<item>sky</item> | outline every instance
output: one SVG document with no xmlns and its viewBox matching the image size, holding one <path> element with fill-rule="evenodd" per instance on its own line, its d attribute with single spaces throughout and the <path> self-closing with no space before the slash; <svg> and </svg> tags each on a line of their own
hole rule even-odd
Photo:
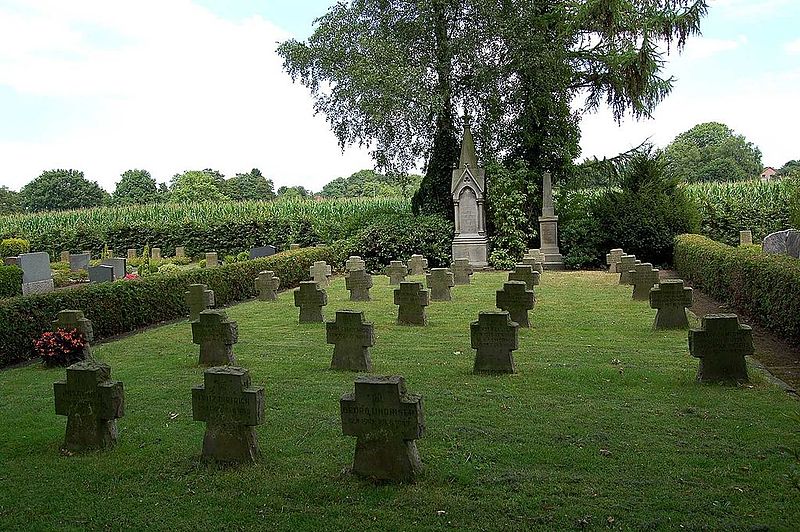
<svg viewBox="0 0 800 532">
<path fill-rule="evenodd" d="M 0 184 L 16 190 L 48 168 L 76 168 L 111 192 L 123 170 L 144 167 L 160 182 L 189 169 L 216 168 L 228 176 L 258 168 L 278 186 L 299 184 L 316 191 L 330 180 L 373 165 L 366 151 L 353 146 L 342 152 L 323 117 L 313 115 L 312 101 L 305 87 L 291 82 L 274 51 L 278 42 L 291 38 L 305 39 L 313 30 L 313 22 L 334 0 L 138 0 L 132 3 L 97 0 L 0 0 Z M 683 54 L 670 53 L 665 73 L 676 78 L 674 90 L 655 111 L 652 119 L 638 122 L 630 118 L 617 125 L 606 109 L 584 116 L 582 123 L 581 158 L 611 156 L 648 140 L 665 147 L 676 135 L 701 122 L 720 120 L 761 148 L 765 165 L 778 167 L 791 159 L 800 159 L 797 129 L 800 113 L 800 0 L 710 0 L 710 13 L 702 22 L 703 36 L 690 39 Z"/>
</svg>

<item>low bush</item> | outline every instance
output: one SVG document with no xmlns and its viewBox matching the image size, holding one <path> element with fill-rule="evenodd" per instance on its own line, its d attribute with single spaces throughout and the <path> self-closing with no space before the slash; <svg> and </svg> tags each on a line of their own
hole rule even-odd
<svg viewBox="0 0 800 532">
<path fill-rule="evenodd" d="M 23 273 L 22 269 L 16 266 L 6 266 L 0 265 L 0 299 L 8 298 L 21 295 L 22 291 L 21 289 L 23 278 Z"/>
<path fill-rule="evenodd" d="M 65 309 L 80 309 L 93 322 L 94 338 L 98 340 L 188 315 L 184 294 L 190 284 L 205 283 L 214 291 L 217 305 L 222 306 L 255 296 L 254 280 L 261 270 L 273 270 L 281 279 L 282 287 L 292 287 L 308 277 L 309 267 L 317 260 L 333 261 L 333 255 L 327 247 L 320 247 L 288 251 L 265 258 L 208 269 L 190 269 L 170 275 L 157 275 L 136 280 L 87 285 L 68 290 L 0 300 L 0 367 L 36 356 L 33 340 L 39 338 L 43 332 L 50 329 L 52 321 L 58 312 Z"/>
<path fill-rule="evenodd" d="M 0 257 L 4 258 L 17 256 L 21 254 L 30 252 L 31 247 L 29 241 L 21 238 L 9 238 L 0 241 Z"/>
<path fill-rule="evenodd" d="M 732 247 L 698 235 L 681 235 L 675 241 L 674 266 L 681 276 L 711 296 L 724 301 L 755 319 L 774 331 L 786 337 L 800 339 L 800 300 L 797 296 L 800 292 L 800 260 L 788 256 L 765 254 L 756 246 Z"/>
</svg>

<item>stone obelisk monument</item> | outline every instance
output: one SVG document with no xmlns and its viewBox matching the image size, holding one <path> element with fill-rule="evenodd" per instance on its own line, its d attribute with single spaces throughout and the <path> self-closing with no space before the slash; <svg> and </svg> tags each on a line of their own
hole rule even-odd
<svg viewBox="0 0 800 532">
<path fill-rule="evenodd" d="M 464 134 L 459 164 L 452 174 L 451 189 L 455 212 L 455 235 L 452 247 L 453 259 L 468 258 L 472 267 L 487 267 L 488 239 L 486 233 L 484 201 L 485 195 L 485 169 L 478 167 L 474 143 L 469 126 L 465 121 Z"/>
<path fill-rule="evenodd" d="M 540 226 L 540 250 L 544 257 L 543 268 L 551 270 L 564 270 L 563 258 L 559 251 L 558 242 L 558 217 L 554 211 L 554 207 L 552 187 L 552 178 L 550 172 L 545 172 L 543 179 L 543 193 L 542 214 L 539 218 Z"/>
</svg>

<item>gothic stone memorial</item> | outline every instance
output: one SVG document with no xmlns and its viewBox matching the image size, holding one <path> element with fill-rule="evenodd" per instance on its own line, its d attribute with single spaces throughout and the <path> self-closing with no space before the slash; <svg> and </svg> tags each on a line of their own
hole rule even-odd
<svg viewBox="0 0 800 532">
<path fill-rule="evenodd" d="M 22 291 L 23 295 L 36 294 L 52 292 L 54 289 L 54 283 L 50 266 L 50 259 L 48 254 L 44 252 L 30 253 L 20 254 L 17 259 L 17 264 L 23 271 Z"/>
<path fill-rule="evenodd" d="M 365 261 L 359 256 L 350 256 L 347 260 L 345 264 L 345 271 L 350 272 L 356 270 L 365 270 L 366 266 Z"/>
<path fill-rule="evenodd" d="M 124 394 L 122 382 L 110 380 L 111 370 L 110 366 L 93 360 L 85 360 L 69 366 L 66 371 L 66 380 L 54 383 L 55 411 L 57 415 L 67 416 L 67 425 L 63 449 L 76 452 L 110 448 L 116 443 L 117 437 L 116 419 L 124 417 Z"/>
<path fill-rule="evenodd" d="M 317 283 L 320 288 L 327 288 L 329 285 L 329 280 L 332 273 L 331 266 L 324 261 L 316 261 L 310 268 L 310 278 Z"/>
<path fill-rule="evenodd" d="M 623 255 L 620 259 L 619 267 L 620 271 L 619 285 L 632 285 L 630 272 L 634 270 L 636 265 L 642 262 L 636 259 L 635 255 Z"/>
<path fill-rule="evenodd" d="M 277 300 L 277 291 L 280 285 L 280 278 L 275 276 L 273 271 L 261 271 L 255 281 L 255 287 L 258 293 L 258 299 L 262 301 L 273 301 Z"/>
<path fill-rule="evenodd" d="M 399 306 L 397 323 L 403 325 L 427 325 L 427 316 L 424 308 L 430 304 L 430 292 L 422 287 L 422 283 L 414 282 L 404 281 L 400 283 L 400 287 L 394 290 L 394 304 Z"/>
<path fill-rule="evenodd" d="M 335 345 L 331 365 L 331 369 L 352 371 L 371 372 L 372 368 L 370 353 L 370 349 L 374 344 L 374 323 L 364 321 L 364 311 L 346 310 L 337 310 L 335 322 L 326 322 L 326 343 Z"/>
<path fill-rule="evenodd" d="M 260 457 L 255 426 L 263 424 L 265 415 L 264 410 L 264 387 L 252 387 L 249 371 L 243 368 L 234 366 L 211 367 L 204 371 L 204 384 L 192 387 L 192 408 L 194 421 L 206 422 L 206 429 L 203 441 L 202 455 L 204 459 L 222 462 L 254 462 Z"/>
<path fill-rule="evenodd" d="M 508 281 L 522 281 L 526 283 L 528 290 L 534 290 L 534 286 L 539 285 L 540 283 L 540 274 L 529 265 L 519 264 L 515 266 L 515 270 L 508 273 Z"/>
<path fill-rule="evenodd" d="M 431 292 L 430 299 L 434 301 L 452 301 L 451 289 L 455 285 L 454 280 L 454 274 L 445 268 L 433 268 L 426 277 L 427 285 Z"/>
<path fill-rule="evenodd" d="M 235 358 L 233 352 L 233 345 L 238 342 L 238 328 L 236 322 L 229 320 L 225 312 L 218 310 L 203 310 L 199 316 L 199 320 L 192 322 L 193 343 L 200 345 L 199 365 L 212 366 L 231 364 L 235 364 Z"/>
<path fill-rule="evenodd" d="M 52 323 L 53 329 L 76 330 L 81 334 L 86 341 L 86 344 L 81 355 L 81 359 L 85 359 L 91 356 L 90 342 L 94 341 L 92 322 L 85 317 L 83 311 L 79 310 L 62 310 L 57 314 L 57 318 Z"/>
<path fill-rule="evenodd" d="M 389 278 L 389 286 L 399 285 L 405 278 L 408 274 L 408 267 L 401 261 L 391 261 L 389 265 L 386 269 L 386 273 Z"/>
<path fill-rule="evenodd" d="M 299 314 L 299 323 L 321 323 L 324 321 L 322 307 L 328 304 L 327 292 L 319 287 L 317 283 L 313 281 L 302 281 L 299 287 L 294 292 L 294 305 L 300 309 Z"/>
<path fill-rule="evenodd" d="M 413 254 L 408 261 L 408 265 L 411 275 L 424 275 L 425 271 L 428 267 L 428 260 L 421 255 L 417 254 Z"/>
<path fill-rule="evenodd" d="M 453 274 L 453 278 L 455 285 L 469 285 L 471 282 L 471 276 L 473 275 L 474 271 L 468 259 L 464 258 L 456 259 L 451 263 L 450 269 Z"/>
<path fill-rule="evenodd" d="M 624 254 L 623 250 L 619 248 L 615 248 L 610 251 L 606 256 L 606 262 L 609 266 L 608 273 L 620 273 L 619 266 L 621 258 Z"/>
<path fill-rule="evenodd" d="M 511 320 L 508 311 L 480 311 L 478 320 L 471 323 L 471 347 L 477 351 L 474 363 L 474 373 L 515 373 L 515 366 L 512 351 L 518 349 L 518 340 L 519 324 Z"/>
<path fill-rule="evenodd" d="M 215 298 L 213 290 L 209 290 L 205 284 L 191 284 L 185 294 L 185 300 L 189 310 L 189 322 L 197 321 L 201 312 L 215 305 Z"/>
<path fill-rule="evenodd" d="M 637 264 L 632 272 L 630 272 L 630 279 L 633 286 L 632 299 L 640 301 L 648 301 L 650 296 L 650 290 L 659 283 L 659 270 L 653 268 L 652 264 L 647 263 Z"/>
<path fill-rule="evenodd" d="M 451 184 L 451 192 L 454 205 L 455 234 L 452 246 L 452 259 L 466 259 L 475 267 L 487 267 L 488 239 L 486 232 L 485 201 L 485 169 L 478 167 L 477 157 L 473 139 L 469 125 L 465 122 L 461 153 L 458 166 L 452 173 Z"/>
<path fill-rule="evenodd" d="M 398 376 L 381 377 L 362 376 L 355 379 L 355 393 L 347 393 L 340 398 L 340 406 L 343 435 L 357 437 L 356 447 L 352 470 L 355 475 L 370 479 L 399 482 L 414 482 L 422 467 L 415 441 L 423 436 L 425 428 L 422 396 L 407 393 L 404 377 Z"/>
<path fill-rule="evenodd" d="M 510 281 L 503 284 L 503 289 L 496 292 L 496 304 L 497 308 L 508 312 L 512 321 L 517 323 L 521 327 L 529 328 L 530 324 L 528 311 L 533 309 L 535 304 L 535 295 L 533 290 L 528 290 L 525 281 Z"/>
<path fill-rule="evenodd" d="M 346 289 L 350 291 L 350 301 L 370 301 L 370 289 L 373 285 L 372 277 L 364 268 L 351 270 L 346 274 L 345 281 Z"/>
<path fill-rule="evenodd" d="M 748 382 L 748 377 L 745 356 L 754 354 L 752 330 L 749 326 L 740 324 L 737 314 L 708 314 L 702 318 L 700 328 L 689 330 L 689 349 L 692 356 L 700 359 L 697 380 L 702 382 L 725 381 Z"/>
<path fill-rule="evenodd" d="M 685 308 L 692 306 L 693 300 L 692 288 L 684 287 L 684 281 L 680 279 L 667 279 L 661 281 L 658 286 L 650 291 L 649 298 L 651 308 L 658 310 L 654 322 L 653 328 L 657 330 L 668 329 L 683 329 L 688 328 L 688 321 Z"/>
</svg>

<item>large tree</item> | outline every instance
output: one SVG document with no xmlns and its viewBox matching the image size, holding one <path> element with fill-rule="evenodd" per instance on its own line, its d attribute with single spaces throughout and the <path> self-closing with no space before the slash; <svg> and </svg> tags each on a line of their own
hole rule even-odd
<svg viewBox="0 0 800 532">
<path fill-rule="evenodd" d="M 19 201 L 19 194 L 5 186 L 0 186 L 0 215 L 13 214 L 18 213 L 22 211 Z"/>
<path fill-rule="evenodd" d="M 271 200 L 275 198 L 274 184 L 272 180 L 265 178 L 259 169 L 255 168 L 247 173 L 237 173 L 235 177 L 228 179 L 225 183 L 224 189 L 227 196 L 235 201 L 256 200 Z"/>
<path fill-rule="evenodd" d="M 708 9 L 705 0 L 354 0 L 335 4 L 318 20 L 314 34 L 306 41 L 287 40 L 278 49 L 288 73 L 309 88 L 315 100 L 315 111 L 325 115 L 341 145 L 356 144 L 370 147 L 378 169 L 406 169 L 425 156 L 426 174 L 414 203 L 416 211 L 435 211 L 451 217 L 450 172 L 457 159 L 462 115 L 470 114 L 483 159 L 522 160 L 536 174 L 546 169 L 560 177 L 578 152 L 580 113 L 607 103 L 619 121 L 628 111 L 635 117 L 647 116 L 670 91 L 673 79 L 663 78 L 664 52 L 672 45 L 680 49 L 688 36 L 699 32 L 699 22 Z M 570 105 L 579 94 L 586 98 L 581 112 L 572 112 Z M 531 199 L 535 186 L 526 193 Z"/>
<path fill-rule="evenodd" d="M 207 169 L 200 171 L 195 170 L 183 172 L 182 174 L 176 174 L 172 179 L 169 197 L 170 203 L 177 203 L 213 201 L 229 201 L 230 199 L 223 191 L 225 182 L 223 175 L 216 171 Z"/>
<path fill-rule="evenodd" d="M 147 170 L 137 169 L 132 169 L 126 171 L 121 174 L 121 179 L 116 185 L 115 191 L 112 196 L 114 203 L 119 205 L 134 204 L 141 204 L 154 203 L 159 201 L 159 194 L 157 185 L 155 180 Z"/>
<path fill-rule="evenodd" d="M 759 148 L 724 124 L 716 122 L 709 122 L 696 125 L 689 130 L 678 135 L 667 147 L 664 154 L 667 164 L 667 171 L 677 179 L 688 182 L 713 181 L 730 181 L 750 179 L 758 176 L 762 170 L 761 152 Z"/>
<path fill-rule="evenodd" d="M 63 210 L 84 208 L 100 206 L 108 200 L 108 193 L 99 186 L 97 182 L 86 179 L 82 171 L 74 170 L 58 169 L 45 171 L 37 178 L 30 182 L 22 188 L 19 194 L 20 203 L 28 212 L 35 212 L 49 210 Z"/>
</svg>

